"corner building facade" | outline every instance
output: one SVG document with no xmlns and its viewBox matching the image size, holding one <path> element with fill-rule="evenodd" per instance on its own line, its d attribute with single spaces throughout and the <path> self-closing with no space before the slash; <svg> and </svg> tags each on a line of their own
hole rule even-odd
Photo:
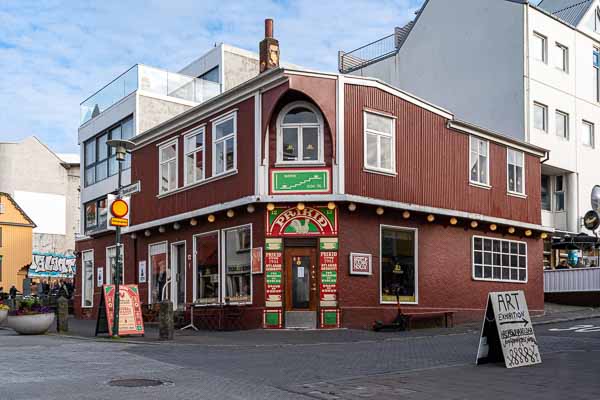
<svg viewBox="0 0 600 400">
<path fill-rule="evenodd" d="M 234 309 L 239 328 L 330 327 L 370 328 L 375 320 L 391 321 L 397 313 L 397 297 L 404 313 L 454 312 L 455 321 L 481 318 L 489 291 L 524 290 L 532 313 L 543 312 L 542 252 L 545 229 L 541 226 L 540 195 L 541 163 L 547 155 L 544 150 L 456 120 L 451 113 L 377 80 L 279 68 L 268 71 L 135 137 L 136 148 L 132 152 L 132 182 L 140 180 L 142 191 L 131 198 L 131 223 L 124 240 L 124 284 L 138 284 L 144 306 L 149 310 L 162 299 L 171 299 L 176 310 L 193 313 L 196 326 L 210 325 L 211 313 Z M 105 236 L 77 242 L 82 266 L 77 272 L 76 314 L 81 317 L 95 318 L 100 294 L 98 274 L 109 275 L 104 257 L 112 243 Z"/>
</svg>

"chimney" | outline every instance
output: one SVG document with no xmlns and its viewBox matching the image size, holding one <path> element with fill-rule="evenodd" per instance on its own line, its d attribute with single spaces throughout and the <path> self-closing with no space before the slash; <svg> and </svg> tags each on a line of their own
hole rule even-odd
<svg viewBox="0 0 600 400">
<path fill-rule="evenodd" d="M 270 19 L 265 19 L 265 38 L 259 43 L 259 48 L 260 73 L 279 67 L 279 43 L 273 36 L 273 20 L 269 18 Z"/>
</svg>

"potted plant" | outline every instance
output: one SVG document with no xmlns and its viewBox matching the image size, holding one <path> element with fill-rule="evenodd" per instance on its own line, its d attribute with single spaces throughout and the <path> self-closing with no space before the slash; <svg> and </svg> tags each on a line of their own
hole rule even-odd
<svg viewBox="0 0 600 400">
<path fill-rule="evenodd" d="M 8 327 L 13 329 L 20 334 L 29 335 L 42 334 L 46 333 L 53 322 L 55 318 L 55 314 L 51 308 L 43 306 L 35 299 L 24 299 L 15 310 L 9 312 L 7 323 Z"/>
<path fill-rule="evenodd" d="M 0 302 L 0 326 L 5 321 L 8 315 L 9 309 L 10 308 L 6 305 Z"/>
</svg>

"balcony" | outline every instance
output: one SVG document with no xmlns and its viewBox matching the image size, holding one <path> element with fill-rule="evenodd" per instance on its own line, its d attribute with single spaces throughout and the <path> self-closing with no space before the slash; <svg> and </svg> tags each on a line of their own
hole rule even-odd
<svg viewBox="0 0 600 400">
<path fill-rule="evenodd" d="M 563 293 L 586 292 L 600 292 L 600 268 L 597 267 L 593 268 L 582 268 L 559 270 L 548 270 L 544 271 L 544 293 Z"/>
<path fill-rule="evenodd" d="M 80 104 L 80 125 L 84 124 L 102 113 L 125 97 L 138 90 L 157 95 L 176 98 L 196 103 L 201 103 L 221 93 L 221 87 L 219 83 L 200 79 L 143 65 L 137 64 L 129 69 L 93 95 Z"/>
</svg>

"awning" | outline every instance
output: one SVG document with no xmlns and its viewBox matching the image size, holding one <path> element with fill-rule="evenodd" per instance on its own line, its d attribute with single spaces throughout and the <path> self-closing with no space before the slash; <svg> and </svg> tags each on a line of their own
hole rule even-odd
<svg viewBox="0 0 600 400">
<path fill-rule="evenodd" d="M 580 233 L 580 234 L 572 236 L 566 235 L 560 238 L 553 238 L 552 243 L 552 249 L 577 250 L 588 250 L 596 248 L 600 248 L 600 239 L 594 236 L 591 236 L 584 233 Z"/>
</svg>

